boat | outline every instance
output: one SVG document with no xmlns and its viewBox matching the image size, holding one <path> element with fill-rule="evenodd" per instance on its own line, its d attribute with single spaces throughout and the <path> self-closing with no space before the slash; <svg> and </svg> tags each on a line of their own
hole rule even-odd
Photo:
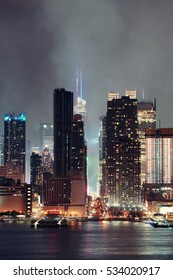
<svg viewBox="0 0 173 280">
<path fill-rule="evenodd" d="M 68 226 L 67 219 L 63 218 L 64 217 L 59 218 L 55 218 L 51 219 L 51 218 L 46 217 L 44 218 L 43 218 L 39 220 L 35 221 L 31 221 L 31 227 L 37 228 L 50 227 L 56 227 L 54 228 L 61 227 Z"/>
<path fill-rule="evenodd" d="M 36 221 L 32 222 L 31 223 L 31 227 L 37 228 L 42 227 L 59 227 L 58 222 L 56 220 L 46 219 L 48 218 L 44 218 Z"/>
<path fill-rule="evenodd" d="M 151 225 L 155 228 L 172 228 L 173 226 L 173 224 L 169 222 L 165 221 L 167 220 L 154 221 L 156 220 L 151 220 L 149 221 L 150 225 Z"/>
<path fill-rule="evenodd" d="M 64 227 L 68 226 L 68 222 L 66 218 L 61 218 L 63 219 L 60 219 L 58 223 L 60 225 L 58 226 Z"/>
</svg>

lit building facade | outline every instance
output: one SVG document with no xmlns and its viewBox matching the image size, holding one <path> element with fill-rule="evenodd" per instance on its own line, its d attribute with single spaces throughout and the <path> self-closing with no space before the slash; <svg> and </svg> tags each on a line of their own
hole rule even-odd
<svg viewBox="0 0 173 280">
<path fill-rule="evenodd" d="M 144 101 L 138 101 L 137 105 L 138 119 L 138 126 L 139 138 L 141 149 L 140 157 L 141 165 L 141 182 L 142 186 L 143 184 L 146 180 L 146 162 L 147 158 L 145 154 L 145 130 L 150 128 L 155 129 L 156 127 L 156 100 L 155 98 L 154 102 L 148 101 L 142 100 Z M 151 153 L 153 153 L 153 150 L 151 150 Z"/>
<path fill-rule="evenodd" d="M 113 99 L 119 99 L 120 97 L 119 92 L 109 91 L 108 94 L 108 101 L 111 101 Z"/>
<path fill-rule="evenodd" d="M 82 119 L 82 115 L 78 114 L 75 114 L 74 117 L 72 131 L 72 140 L 71 159 L 71 170 L 74 171 L 83 171 L 85 174 L 86 162 L 85 143 L 84 134 L 84 123 Z"/>
<path fill-rule="evenodd" d="M 136 99 L 137 97 L 137 95 L 136 90 L 127 90 L 126 88 L 125 92 L 125 96 L 127 96 L 131 99 Z"/>
<path fill-rule="evenodd" d="M 164 198 L 169 199 L 173 199 L 173 128 L 161 128 L 157 129 L 147 129 L 146 132 L 146 179 L 145 188 L 149 192 L 158 192 L 162 194 Z"/>
<path fill-rule="evenodd" d="M 54 147 L 53 142 L 53 124 L 49 123 L 40 123 L 39 129 L 40 133 L 40 144 L 41 154 L 45 148 L 49 149 L 49 152 L 51 153 L 52 159 L 54 154 L 53 151 Z"/>
<path fill-rule="evenodd" d="M 26 140 L 26 166 L 25 170 L 26 170 L 25 180 L 27 184 L 30 184 L 30 156 L 31 152 L 30 147 L 30 141 Z"/>
<path fill-rule="evenodd" d="M 77 99 L 76 105 L 74 105 L 74 112 L 75 114 L 79 114 L 81 115 L 84 122 L 86 125 L 87 117 L 86 102 L 85 100 L 78 96 Z"/>
<path fill-rule="evenodd" d="M 109 205 L 113 205 L 141 204 L 141 195 L 140 172 L 140 144 L 138 138 L 137 104 L 137 99 L 130 98 L 129 96 L 123 96 L 120 98 L 113 98 L 112 100 L 108 100 L 107 104 L 106 127 L 106 191 L 108 198 Z"/>
<path fill-rule="evenodd" d="M 19 213 L 22 213 L 26 215 L 31 215 L 32 211 L 32 189 L 31 185 L 27 184 L 20 185 L 12 184 L 8 184 L 6 179 L 5 178 L 2 180 L 0 180 L 0 212 L 15 211 Z M 4 180 L 5 184 L 3 182 Z"/>
<path fill-rule="evenodd" d="M 22 171 L 22 167 L 13 163 L 14 162 L 8 162 L 4 165 L 0 166 L 0 175 L 7 178 L 11 178 L 15 180 L 17 182 L 23 178 L 23 177 L 21 178 Z"/>
<path fill-rule="evenodd" d="M 52 206 L 66 206 L 65 209 L 70 203 L 70 198 L 71 182 L 69 178 L 55 178 L 53 177 L 51 178 L 45 182 L 46 184 L 44 198 L 44 205 L 46 210 L 51 209 L 52 209 Z M 50 209 L 49 207 L 50 205 Z"/>
<path fill-rule="evenodd" d="M 49 172 L 53 174 L 53 160 L 50 152 L 48 148 L 44 148 L 43 152 L 42 153 L 42 162 L 43 172 Z"/>
<path fill-rule="evenodd" d="M 75 114 L 74 117 L 73 121 L 72 136 L 72 140 L 71 161 L 71 168 L 70 177 L 72 181 L 71 190 L 71 205 L 75 206 L 78 202 L 79 200 L 81 205 L 85 206 L 87 193 L 87 150 L 85 141 L 84 130 L 84 124 L 83 120 L 82 115 L 78 114 Z"/>
<path fill-rule="evenodd" d="M 41 185 L 42 181 L 42 158 L 39 154 L 33 153 L 31 155 L 31 161 L 30 159 L 31 165 L 31 183 L 33 186 L 37 185 L 37 186 Z"/>
<path fill-rule="evenodd" d="M 25 144 L 26 124 L 26 114 L 23 113 L 19 115 L 11 114 L 5 114 L 4 119 L 4 165 L 5 165 L 10 162 L 11 162 L 16 166 L 20 168 L 21 168 L 21 175 L 19 179 L 24 183 L 25 181 L 25 150 L 26 142 Z"/>
<path fill-rule="evenodd" d="M 103 199 L 105 198 L 106 194 L 106 116 L 101 116 L 100 119 L 99 140 L 99 169 L 98 184 L 99 188 L 98 192 L 100 197 Z"/>
</svg>

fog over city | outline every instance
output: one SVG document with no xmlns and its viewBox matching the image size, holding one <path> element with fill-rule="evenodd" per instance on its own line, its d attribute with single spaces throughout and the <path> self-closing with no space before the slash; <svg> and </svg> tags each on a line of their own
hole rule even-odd
<svg viewBox="0 0 173 280">
<path fill-rule="evenodd" d="M 39 142 L 38 126 L 40 122 L 53 122 L 53 90 L 57 87 L 62 87 L 75 93 L 76 70 L 82 67 L 83 75 L 83 97 L 87 102 L 87 134 L 89 167 L 88 165 L 90 190 L 96 190 L 98 147 L 97 140 L 99 128 L 99 116 L 106 114 L 106 106 L 107 94 L 109 90 L 119 91 L 122 96 L 125 89 L 136 89 L 138 98 L 141 99 L 143 90 L 147 99 L 153 100 L 156 96 L 157 104 L 157 120 L 161 120 L 161 127 L 173 127 L 173 81 L 172 77 L 173 61 L 173 15 L 173 0 L 65 0 L 1 0 L 0 5 L 0 32 L 1 36 L 0 53 L 0 120 L 1 133 L 3 133 L 3 116 L 5 112 L 17 113 L 26 112 L 27 116 L 27 139 L 31 141 L 31 146 L 37 146 Z"/>
</svg>

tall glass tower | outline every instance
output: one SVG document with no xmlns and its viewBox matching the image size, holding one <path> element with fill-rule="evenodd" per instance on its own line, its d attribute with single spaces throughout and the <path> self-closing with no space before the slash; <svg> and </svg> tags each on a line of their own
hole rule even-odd
<svg viewBox="0 0 173 280">
<path fill-rule="evenodd" d="M 67 91 L 64 89 L 55 88 L 54 93 L 54 176 L 57 177 L 66 177 L 69 175 L 69 171 L 71 167 L 71 145 L 72 145 L 71 141 L 72 137 L 73 113 L 73 92 Z"/>
<path fill-rule="evenodd" d="M 26 115 L 27 114 L 23 113 L 19 115 L 12 114 L 8 113 L 10 114 L 5 114 L 4 119 L 4 164 L 12 163 L 15 166 L 20 168 L 21 172 L 21 178 L 20 178 L 22 182 L 25 182 L 25 148 L 26 144 L 25 146 L 26 122 Z"/>
</svg>

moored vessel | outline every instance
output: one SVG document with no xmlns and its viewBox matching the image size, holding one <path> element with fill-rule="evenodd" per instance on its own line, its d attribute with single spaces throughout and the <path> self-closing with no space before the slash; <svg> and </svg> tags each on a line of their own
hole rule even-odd
<svg viewBox="0 0 173 280">
<path fill-rule="evenodd" d="M 43 218 L 42 218 L 36 221 L 31 221 L 31 227 L 37 228 L 46 227 L 55 227 L 68 226 L 67 218 L 66 220 L 64 217 L 56 218 L 45 217 Z"/>
</svg>

